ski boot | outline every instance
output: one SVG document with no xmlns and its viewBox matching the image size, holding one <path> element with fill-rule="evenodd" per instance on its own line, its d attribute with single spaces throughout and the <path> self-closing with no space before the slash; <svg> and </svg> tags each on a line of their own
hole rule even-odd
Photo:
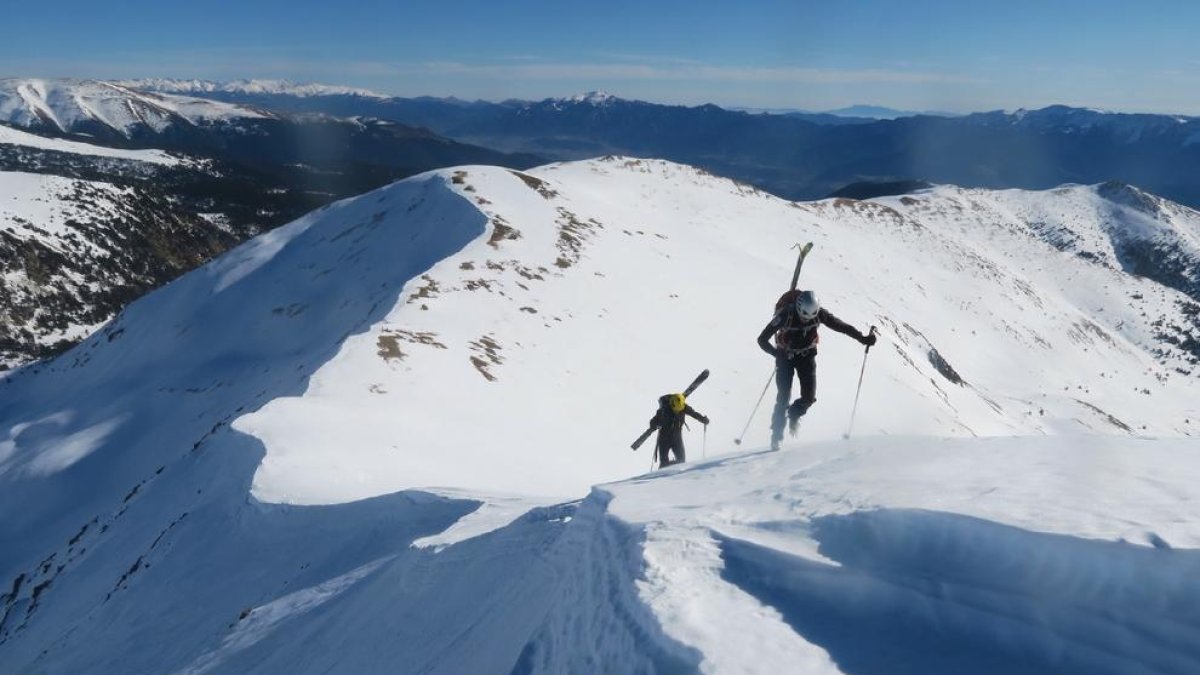
<svg viewBox="0 0 1200 675">
<path fill-rule="evenodd" d="M 798 432 L 798 428 L 800 420 L 804 415 L 812 402 L 802 399 L 798 399 L 789 406 L 787 411 L 788 425 L 788 429 L 790 436 L 795 437 Z"/>
<path fill-rule="evenodd" d="M 802 414 L 794 405 L 788 409 L 788 432 L 790 437 L 795 437 L 798 432 L 798 427 Z"/>
</svg>

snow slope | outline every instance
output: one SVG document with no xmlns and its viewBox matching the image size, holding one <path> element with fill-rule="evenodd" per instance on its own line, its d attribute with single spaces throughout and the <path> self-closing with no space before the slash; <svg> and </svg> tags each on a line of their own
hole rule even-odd
<svg viewBox="0 0 1200 675">
<path fill-rule="evenodd" d="M 1048 192 L 968 190 L 947 186 L 908 196 L 875 200 L 915 218 L 940 220 L 959 230 L 961 237 L 978 237 L 984 227 L 991 244 L 1011 256 L 1025 256 L 1029 240 L 1040 241 L 1061 252 L 1094 264 L 1063 269 L 1045 264 L 1044 256 L 1031 256 L 1022 265 L 1029 273 L 1046 268 L 1062 282 L 1066 272 L 1078 269 L 1092 271 L 1094 283 L 1072 284 L 1086 288 L 1104 285 L 1104 271 L 1121 271 L 1151 279 L 1200 301 L 1200 212 L 1158 197 L 1128 185 L 1113 182 L 1092 186 L 1065 186 Z"/>
<path fill-rule="evenodd" d="M 0 124 L 0 145 L 9 145 L 81 155 L 129 160 L 165 166 L 175 166 L 183 163 L 180 158 L 159 150 L 130 150 L 107 147 L 74 141 L 47 138 L 18 129 Z"/>
<path fill-rule="evenodd" d="M 485 197 L 493 222 L 512 223 L 520 238 L 489 243 L 479 240 L 429 272 L 386 319 L 344 345 L 336 359 L 316 373 L 304 397 L 276 400 L 234 426 L 263 440 L 269 454 L 254 483 L 259 498 L 300 503 L 335 501 L 415 486 L 446 485 L 527 493 L 558 485 L 568 497 L 598 479 L 613 479 L 640 469 L 631 457 L 611 456 L 641 429 L 611 422 L 648 418 L 658 389 L 681 388 L 703 366 L 716 373 L 697 407 L 720 414 L 722 436 L 731 439 L 772 366 L 752 341 L 770 317 L 773 296 L 788 277 L 788 247 L 795 239 L 812 239 L 818 246 L 805 274 L 833 312 L 858 326 L 879 323 L 888 342 L 873 365 L 874 395 L 862 401 L 865 434 L 1002 435 L 1075 430 L 1191 434 L 1194 380 L 1170 369 L 1188 357 L 1174 351 L 1158 364 L 1150 319 L 1179 314 L 1169 303 L 1181 294 L 1108 271 L 1104 279 L 1121 282 L 1100 319 L 1091 297 L 1074 297 L 1073 274 L 1091 273 L 1092 265 L 1060 263 L 1071 274 L 1034 284 L 1019 263 L 983 254 L 955 229 L 908 228 L 830 201 L 797 209 L 764 194 L 745 193 L 731 183 L 671 164 L 596 162 L 545 168 L 527 183 L 511 173 L 465 169 L 461 182 Z M 822 346 L 819 415 L 806 428 L 808 438 L 836 438 L 846 429 L 861 347 L 833 333 Z M 343 412 L 329 401 L 351 401 L 370 441 L 331 457 L 325 450 Z M 521 439 L 529 454 L 520 471 L 511 471 L 515 456 L 492 451 L 494 439 Z M 459 463 L 430 463 L 421 452 L 396 452 L 397 438 L 413 448 L 453 449 Z M 441 419 L 470 400 L 470 424 L 456 425 L 452 442 Z M 1137 292 L 1162 301 L 1144 317 L 1125 299 Z M 512 416 L 503 400 L 538 400 L 528 415 Z M 393 357 L 397 367 L 378 368 L 388 343 L 413 358 Z M 562 453 L 561 438 L 574 438 L 582 427 L 589 438 Z M 478 293 L 500 296 L 481 307 L 469 298 Z M 762 423 L 748 437 L 754 443 L 767 442 Z M 1044 258 L 1055 251 L 1038 251 L 1034 241 L 1027 255 Z M 640 195 L 636 200 L 613 200 L 613 193 Z M 962 385 L 938 369 L 947 363 Z M 604 364 L 603 374 L 588 375 L 592 364 Z M 547 379 L 546 368 L 561 369 L 562 376 Z M 681 190 L 662 189 L 660 182 L 687 186 Z M 1122 391 L 1107 383 L 1120 373 Z M 923 288 L 932 301 L 913 301 Z M 559 182 L 592 190 L 558 189 Z"/>
<path fill-rule="evenodd" d="M 231 246 L 232 236 L 161 194 L 148 180 L 113 182 L 72 178 L 42 173 L 0 171 L 0 369 L 27 363 L 32 355 L 47 356 L 85 338 L 143 290 L 164 282 Z M 75 154 L 74 143 L 45 139 L 53 149 L 90 161 L 98 157 L 102 169 L 112 160 L 142 164 L 175 166 L 175 158 L 157 151 L 131 151 L 123 158 L 119 151 L 92 154 L 89 146 Z"/>
<path fill-rule="evenodd" d="M 60 359 L 11 372 L 0 385 L 0 655 L 0 672 L 592 672 L 1194 672 L 1197 531 L 1188 513 L 1197 496 L 1197 387 L 1186 350 L 1153 329 L 1163 316 L 1190 330 L 1185 293 L 1012 231 L 970 230 L 957 218 L 867 202 L 790 203 L 690 168 L 663 162 L 611 158 L 518 171 L 476 166 L 430 173 L 327 207 L 260 237 L 132 304 L 118 319 Z M 792 265 L 791 243 L 817 242 L 803 276 L 835 314 L 859 326 L 879 324 L 882 343 L 871 352 L 853 439 L 843 441 L 863 352 L 855 342 L 828 332 L 820 345 L 818 402 L 784 453 L 764 453 L 768 399 L 738 455 L 734 444 L 772 365 L 753 343 Z M 645 476 L 649 452 L 628 451 L 660 394 L 683 386 L 704 366 L 714 374 L 690 402 L 714 419 L 707 434 L 688 432 L 690 464 Z M 1049 207 L 1064 196 L 1049 191 L 1020 197 Z M 1079 188 L 1083 205 L 1109 201 L 1099 191 Z"/>
</svg>

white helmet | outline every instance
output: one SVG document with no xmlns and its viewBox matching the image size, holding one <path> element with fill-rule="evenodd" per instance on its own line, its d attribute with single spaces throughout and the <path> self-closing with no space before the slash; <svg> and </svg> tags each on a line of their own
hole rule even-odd
<svg viewBox="0 0 1200 675">
<path fill-rule="evenodd" d="M 797 297 L 795 303 L 796 310 L 800 317 L 807 320 L 815 318 L 820 310 L 820 305 L 814 292 L 809 289 L 800 293 Z"/>
</svg>

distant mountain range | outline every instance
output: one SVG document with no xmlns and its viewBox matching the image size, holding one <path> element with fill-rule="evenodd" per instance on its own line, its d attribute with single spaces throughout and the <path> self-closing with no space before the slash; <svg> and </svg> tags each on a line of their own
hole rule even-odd
<svg viewBox="0 0 1200 675">
<path fill-rule="evenodd" d="M 730 110 L 752 113 L 760 113 L 788 115 L 825 123 L 849 123 L 845 120 L 867 121 L 926 115 L 949 117 L 959 116 L 958 114 L 938 111 L 910 111 L 875 105 L 858 104 L 850 106 L 821 111 L 792 108 L 780 108 L 726 107 Z"/>
<path fill-rule="evenodd" d="M 32 80 L 0 79 L 0 121 L 42 134 L 75 137 L 114 146 L 157 148 L 226 160 L 259 164 L 300 164 L 313 169 L 314 177 L 332 172 L 352 175 L 365 171 L 395 174 L 392 179 L 440 166 L 468 163 L 483 163 L 519 167 L 538 163 L 540 157 L 507 157 L 503 153 L 455 142 L 423 128 L 414 128 L 389 119 L 380 120 L 361 115 L 348 115 L 338 118 L 315 110 L 310 114 L 298 114 L 286 109 L 268 109 L 250 104 L 136 90 L 117 83 L 80 80 Z M 315 92 L 311 97 L 348 96 L 370 100 L 360 94 L 328 93 L 334 88 L 290 88 L 287 97 L 298 97 L 300 91 Z M 272 91 L 266 86 L 238 91 Z M 273 96 L 268 93 L 248 93 L 244 96 Z"/>
<path fill-rule="evenodd" d="M 323 205 L 430 169 L 463 164 L 492 164 L 521 167 L 542 163 L 541 158 L 507 154 L 450 140 L 428 130 L 379 119 L 340 119 L 321 114 L 293 114 L 198 98 L 139 91 L 119 84 L 82 80 L 0 79 L 0 370 L 61 351 L 110 318 L 127 303 L 247 239 Z"/>
<path fill-rule="evenodd" d="M 906 111 L 882 106 L 859 104 L 851 106 L 825 111 L 826 114 L 845 117 L 854 117 L 876 119 L 894 119 L 922 115 L 946 117 L 960 116 L 952 113 L 937 111 Z"/>
<path fill-rule="evenodd" d="M 282 95 L 303 97 L 347 95 L 380 100 L 384 100 L 392 97 L 362 88 L 311 83 L 298 83 L 286 80 L 242 79 L 226 81 L 191 79 L 142 78 L 114 82 L 132 89 L 195 95 L 230 94 L 255 95 Z M 913 111 L 868 104 L 856 104 L 836 109 L 817 111 L 793 108 L 726 107 L 730 110 L 752 113 L 785 114 L 796 116 L 809 116 L 815 120 L 829 120 L 833 118 L 858 118 L 864 120 L 893 119 L 921 115 L 954 117 L 958 114 L 939 111 Z M 599 103 L 619 98 L 603 91 L 593 91 L 565 98 L 570 101 Z M 450 97 L 432 99 L 448 102 L 467 103 L 461 99 Z M 532 103 L 537 102 L 532 100 L 511 99 L 506 102 L 512 104 Z M 433 97 L 419 97 L 428 100 Z"/>
<path fill-rule="evenodd" d="M 1043 189 L 1066 183 L 1096 183 L 1113 180 L 1134 184 L 1183 203 L 1200 207 L 1200 183 L 1192 178 L 1200 169 L 1200 119 L 1182 116 L 1116 113 L 1060 106 L 1010 112 L 998 111 L 951 117 L 924 114 L 894 119 L 848 118 L 826 113 L 765 114 L 725 109 L 714 105 L 674 106 L 627 100 L 605 95 L 494 103 L 433 98 L 410 98 L 245 85 L 206 88 L 204 96 L 276 111 L 374 117 L 427 128 L 450 138 L 507 152 L 529 153 L 555 159 L 574 159 L 609 154 L 659 157 L 696 165 L 794 199 L 821 198 L 851 183 L 917 180 L 974 187 Z M 899 111 L 856 107 L 834 112 L 882 115 Z M 177 82 L 172 90 L 190 90 Z"/>
<path fill-rule="evenodd" d="M 1190 205 L 1200 204 L 1200 120 L 1162 115 L 1127 115 L 1059 106 L 1031 111 L 981 113 L 957 118 L 922 116 L 885 120 L 730 111 L 713 105 L 686 107 L 631 101 L 600 92 L 534 102 L 386 97 L 366 90 L 251 80 L 228 83 L 162 80 L 116 83 L 76 80 L 0 80 L 0 313 L 0 368 L 61 351 L 137 297 L 240 242 L 323 205 L 434 167 L 483 164 L 522 168 L 552 160 L 601 155 L 658 156 L 689 163 L 790 198 L 845 197 L 860 199 L 913 192 L 941 182 L 973 187 L 1047 188 L 1067 183 L 1132 184 Z M 1169 268 L 1173 279 L 1193 279 L 1198 272 L 1189 264 Z M 1162 262 L 1141 255 L 1140 275 Z M 172 93 L 144 91 L 133 86 L 172 89 Z"/>
<path fill-rule="evenodd" d="M 308 95 L 353 95 L 377 98 L 386 98 L 386 96 L 366 89 L 342 86 L 310 83 L 297 83 L 286 80 L 242 79 L 223 82 L 199 79 L 142 78 L 112 82 L 115 84 L 137 90 L 194 94 L 226 92 Z"/>
</svg>

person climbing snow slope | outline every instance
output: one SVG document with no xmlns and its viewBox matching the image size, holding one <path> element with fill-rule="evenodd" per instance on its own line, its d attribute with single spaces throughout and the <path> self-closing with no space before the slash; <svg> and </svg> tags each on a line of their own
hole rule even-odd
<svg viewBox="0 0 1200 675">
<path fill-rule="evenodd" d="M 776 358 L 777 399 L 771 422 L 771 448 L 777 450 L 782 439 L 785 413 L 790 431 L 794 436 L 800 416 L 804 415 L 816 400 L 816 356 L 819 337 L 817 328 L 823 324 L 833 330 L 852 337 L 868 347 L 877 342 L 874 333 L 865 334 L 836 317 L 820 305 L 813 290 L 786 292 L 776 305 L 776 313 L 759 335 L 757 341 L 761 349 Z M 793 372 L 800 382 L 800 397 L 790 403 Z M 770 343 L 774 334 L 775 344 Z"/>
<path fill-rule="evenodd" d="M 682 432 L 686 416 L 690 416 L 707 426 L 709 418 L 693 409 L 686 402 L 686 398 L 681 392 L 660 396 L 658 409 L 649 422 L 651 428 L 659 430 L 656 440 L 656 452 L 658 456 L 660 468 L 685 461 L 685 450 Z M 674 461 L 669 458 L 668 453 L 674 454 Z"/>
</svg>

